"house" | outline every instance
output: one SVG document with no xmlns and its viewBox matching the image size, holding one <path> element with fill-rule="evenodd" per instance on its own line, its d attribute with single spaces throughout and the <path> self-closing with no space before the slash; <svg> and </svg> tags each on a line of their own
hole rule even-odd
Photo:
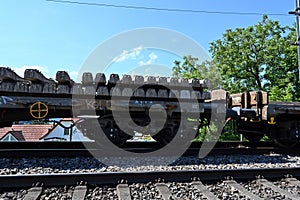
<svg viewBox="0 0 300 200">
<path fill-rule="evenodd" d="M 46 134 L 42 137 L 41 136 L 40 140 L 45 141 L 94 141 L 82 134 L 82 132 L 75 126 L 71 127 L 73 123 L 74 123 L 80 119 L 74 118 L 64 118 L 60 120 L 61 125 L 57 124 Z"/>
<path fill-rule="evenodd" d="M 10 141 L 14 142 L 21 141 L 30 141 L 34 142 L 39 141 L 92 141 L 88 137 L 84 136 L 81 132 L 76 126 L 69 128 L 72 124 L 78 120 L 74 118 L 64 118 L 59 121 L 63 127 L 58 124 L 53 125 L 51 124 L 13 124 L 12 127 L 6 127 L 0 128 L 0 141 L 4 141 L 6 142 Z"/>
<path fill-rule="evenodd" d="M 42 137 L 50 131 L 53 127 L 53 125 L 45 124 L 41 125 L 29 124 L 13 124 L 12 127 L 8 127 L 0 128 L 0 141 L 39 141 L 41 137 Z"/>
<path fill-rule="evenodd" d="M 25 141 L 25 139 L 23 135 L 22 131 L 16 131 L 12 130 L 8 132 L 1 138 L 1 141 Z"/>
</svg>

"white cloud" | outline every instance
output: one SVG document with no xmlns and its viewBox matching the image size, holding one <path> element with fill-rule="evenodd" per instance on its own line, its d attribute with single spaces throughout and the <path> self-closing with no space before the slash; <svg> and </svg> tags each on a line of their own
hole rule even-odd
<svg viewBox="0 0 300 200">
<path fill-rule="evenodd" d="M 127 60 L 133 60 L 137 59 L 137 58 L 140 54 L 143 49 L 143 47 L 141 46 L 138 47 L 133 49 L 132 51 L 124 50 L 123 51 L 121 54 L 121 55 L 118 56 L 113 59 L 113 62 L 121 62 Z"/>
<path fill-rule="evenodd" d="M 148 58 L 149 56 L 149 58 L 146 62 L 142 61 L 139 62 L 139 65 L 148 65 L 153 63 L 158 57 L 155 53 L 151 52 L 153 53 L 149 54 Z"/>
<path fill-rule="evenodd" d="M 151 64 L 147 65 L 141 65 L 137 67 L 126 74 L 135 75 L 141 75 L 145 76 L 149 75 L 154 76 L 161 76 L 170 77 L 172 74 L 172 69 L 169 67 L 164 65 L 156 64 Z"/>
</svg>

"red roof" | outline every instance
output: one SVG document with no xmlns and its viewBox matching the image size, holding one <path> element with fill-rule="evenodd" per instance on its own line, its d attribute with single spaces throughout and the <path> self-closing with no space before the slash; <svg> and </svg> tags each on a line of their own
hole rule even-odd
<svg viewBox="0 0 300 200">
<path fill-rule="evenodd" d="M 8 127 L 0 128 L 0 140 L 10 131 L 22 131 L 22 133 L 25 139 L 25 141 L 38 141 L 46 134 L 53 128 L 53 125 L 39 125 L 25 124 L 23 125 L 15 124 L 11 126 L 13 127 Z"/>
<path fill-rule="evenodd" d="M 10 133 L 19 141 L 25 141 L 24 135 L 23 135 L 22 131 L 15 131 L 15 130 L 11 132 L 7 132 Z"/>
</svg>

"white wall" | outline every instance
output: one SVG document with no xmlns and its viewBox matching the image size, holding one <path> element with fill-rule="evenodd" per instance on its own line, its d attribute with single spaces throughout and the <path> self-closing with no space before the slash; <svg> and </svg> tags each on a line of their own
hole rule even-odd
<svg viewBox="0 0 300 200">
<path fill-rule="evenodd" d="M 64 128 L 58 125 L 45 137 L 41 139 L 47 141 L 51 141 L 51 138 L 62 138 L 66 140 L 64 141 L 70 141 L 70 135 L 64 135 Z M 93 141 L 88 138 L 89 137 L 84 136 L 76 126 L 75 125 L 72 129 L 72 141 Z M 64 126 L 68 127 L 72 125 L 72 122 L 70 121 L 61 121 L 61 122 Z"/>
</svg>

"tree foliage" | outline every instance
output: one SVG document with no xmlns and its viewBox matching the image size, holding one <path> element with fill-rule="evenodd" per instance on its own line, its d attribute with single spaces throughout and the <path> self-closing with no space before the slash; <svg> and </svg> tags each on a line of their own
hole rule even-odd
<svg viewBox="0 0 300 200">
<path fill-rule="evenodd" d="M 218 69 L 216 65 L 211 61 L 206 61 L 199 63 L 199 62 L 198 58 L 197 58 L 190 55 L 183 57 L 183 62 L 177 61 L 174 62 L 175 66 L 173 68 L 173 75 L 176 77 L 180 77 L 192 79 L 193 78 L 203 79 L 207 79 L 210 80 L 214 89 L 221 87 L 222 81 L 221 76 L 218 72 Z"/>
<path fill-rule="evenodd" d="M 297 65 L 297 47 L 292 45 L 296 40 L 296 32 L 294 27 L 281 26 L 278 21 L 269 20 L 267 16 L 263 16 L 262 20 L 255 25 L 244 28 L 238 28 L 234 30 L 229 29 L 223 34 L 223 38 L 215 41 L 211 43 L 210 50 L 214 62 L 220 71 L 223 80 L 224 88 L 232 93 L 243 92 L 247 90 L 262 90 L 270 92 L 271 100 L 281 100 L 290 101 L 299 98 L 299 89 Z"/>
</svg>

